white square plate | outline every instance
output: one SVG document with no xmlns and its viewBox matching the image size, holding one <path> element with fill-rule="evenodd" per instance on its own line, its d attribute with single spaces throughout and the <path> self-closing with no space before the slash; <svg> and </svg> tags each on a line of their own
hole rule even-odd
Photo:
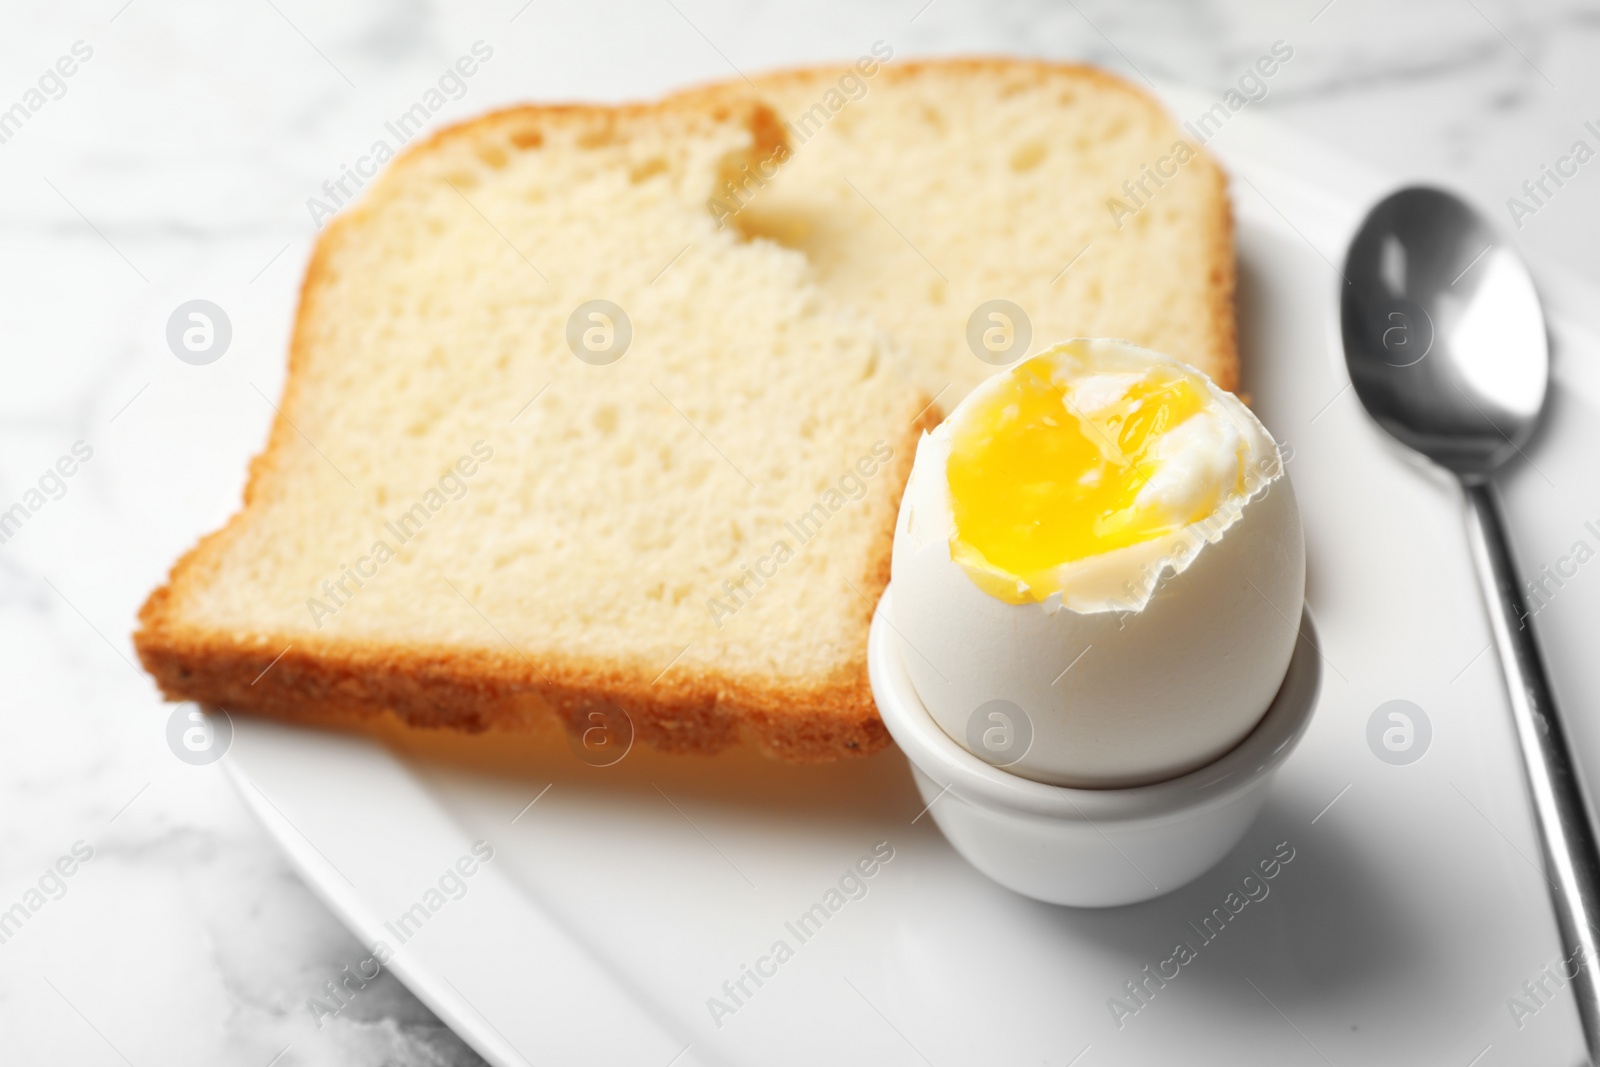
<svg viewBox="0 0 1600 1067">
<path fill-rule="evenodd" d="M 1575 1063 L 1582 1049 L 1569 996 L 1525 991 L 1559 955 L 1502 688 L 1452 486 L 1409 464 L 1362 414 L 1344 371 L 1335 317 L 1344 244 L 1363 210 L 1389 183 L 1246 112 L 1232 118 L 1212 144 L 1235 176 L 1244 383 L 1268 427 L 1293 450 L 1290 468 L 1307 527 L 1310 600 L 1325 652 L 1324 696 L 1307 738 L 1283 770 L 1265 814 L 1229 858 L 1193 884 L 1146 905 L 1082 912 L 1038 904 L 988 883 L 952 852 L 926 817 L 900 754 L 800 769 L 737 753 L 712 759 L 667 757 L 639 749 L 611 768 L 592 768 L 555 747 L 504 741 L 449 745 L 455 756 L 403 754 L 369 741 L 240 718 L 227 762 L 244 796 L 310 883 L 413 990 L 492 1063 L 813 1064 L 829 1062 L 1109 1064 L 1162 1063 Z M 1600 549 L 1600 334 L 1591 321 L 1600 300 L 1576 284 L 1536 268 L 1551 318 L 1557 377 L 1550 421 L 1506 484 L 1525 573 L 1556 565 L 1580 540 Z M 1555 589 L 1537 620 L 1575 740 L 1590 768 L 1600 767 L 1600 667 L 1587 647 L 1600 624 L 1600 564 Z M 1407 766 L 1384 763 L 1367 746 L 1368 718 L 1390 699 L 1414 701 L 1432 724 L 1427 754 Z M 1293 850 L 1263 898 L 1230 912 L 1230 893 L 1259 861 Z M 861 883 L 840 878 L 873 848 L 892 857 Z M 1163 984 L 1147 977 L 1183 943 L 1194 956 Z M 1179 117 L 1200 113 L 1210 102 L 1176 91 L 1167 96 Z M 478 839 L 493 847 L 493 859 L 452 870 Z M 501 769 L 468 765 L 465 750 L 488 752 Z M 829 917 L 794 925 L 819 902 Z"/>
</svg>

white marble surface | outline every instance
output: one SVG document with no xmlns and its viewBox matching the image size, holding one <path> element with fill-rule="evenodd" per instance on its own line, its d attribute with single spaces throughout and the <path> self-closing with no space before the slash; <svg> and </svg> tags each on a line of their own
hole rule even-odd
<svg viewBox="0 0 1600 1067">
<path fill-rule="evenodd" d="M 0 12 L 0 108 L 8 107 L 79 40 L 93 53 L 0 149 L 0 508 L 10 506 L 80 439 L 94 454 L 0 551 L 0 724 L 0 910 L 22 900 L 58 856 L 93 851 L 0 950 L 0 1056 L 5 1062 L 406 1065 L 479 1061 L 387 975 L 320 1028 L 306 1004 L 326 980 L 366 954 L 298 881 L 237 800 L 219 768 L 179 762 L 165 744 L 166 709 L 133 663 L 129 637 L 137 607 L 176 555 L 235 508 L 247 459 L 263 441 L 280 385 L 296 287 L 315 230 L 305 202 L 479 39 L 495 52 L 435 123 L 522 98 L 624 98 L 776 64 L 855 56 L 881 37 L 899 55 L 984 51 L 1092 59 L 1130 74 L 1220 91 L 1277 38 L 1296 49 L 1260 107 L 1306 133 L 1396 173 L 1456 185 L 1509 224 L 1505 201 L 1600 117 L 1600 6 L 1496 0 L 1157 3 L 903 2 L 713 5 L 698 0 L 559 6 L 544 0 L 324 4 L 278 0 L 222 5 L 154 0 L 103 0 Z M 1590 163 L 1514 235 L 1526 250 L 1600 280 L 1600 162 Z M 234 324 L 231 350 L 210 367 L 180 364 L 163 339 L 169 313 L 194 296 L 220 303 Z"/>
</svg>

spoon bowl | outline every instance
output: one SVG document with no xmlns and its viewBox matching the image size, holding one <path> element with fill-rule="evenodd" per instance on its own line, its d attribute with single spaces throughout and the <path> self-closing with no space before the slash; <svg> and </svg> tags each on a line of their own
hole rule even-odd
<svg viewBox="0 0 1600 1067">
<path fill-rule="evenodd" d="M 1549 359 L 1546 327 L 1532 279 L 1516 252 L 1499 244 L 1497 235 L 1474 209 L 1442 190 L 1414 186 L 1392 194 L 1374 207 L 1351 243 L 1340 316 L 1347 364 L 1358 398 L 1375 420 L 1397 440 L 1465 479 L 1479 480 L 1514 456 L 1535 430 L 1548 390 Z"/>
</svg>

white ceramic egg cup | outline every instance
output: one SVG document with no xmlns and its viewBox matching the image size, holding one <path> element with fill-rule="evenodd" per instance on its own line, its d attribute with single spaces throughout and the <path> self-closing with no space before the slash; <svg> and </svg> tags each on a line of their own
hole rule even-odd
<svg viewBox="0 0 1600 1067">
<path fill-rule="evenodd" d="M 920 701 L 903 663 L 902 642 L 889 623 L 891 589 L 886 589 L 871 626 L 868 649 L 869 674 L 876 703 L 888 730 L 912 764 L 916 783 L 930 814 L 955 849 L 977 869 L 1011 890 L 1045 902 L 1083 907 L 1119 906 L 1150 899 L 1181 887 L 1214 865 L 1241 840 L 1265 803 L 1270 780 L 1304 732 L 1317 702 L 1321 679 L 1320 657 L 1314 647 L 1309 612 L 1302 618 L 1301 635 L 1278 694 L 1257 726 L 1235 748 L 1204 767 L 1162 782 L 1128 788 L 1088 789 L 1055 786 L 1024 778 L 973 756 L 940 728 Z"/>
</svg>

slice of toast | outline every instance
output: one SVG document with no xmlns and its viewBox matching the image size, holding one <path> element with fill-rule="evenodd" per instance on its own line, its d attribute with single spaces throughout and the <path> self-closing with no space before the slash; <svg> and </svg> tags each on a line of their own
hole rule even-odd
<svg viewBox="0 0 1600 1067">
<path fill-rule="evenodd" d="M 1028 353 L 1004 349 L 1004 333 L 991 334 L 1002 351 L 983 347 L 984 332 L 1006 324 L 980 313 L 977 331 L 968 329 L 975 311 L 988 301 L 1005 300 L 1021 308 L 1031 326 L 1031 353 L 1076 336 L 1122 338 L 1184 359 L 1230 390 L 1237 388 L 1232 225 L 1225 176 L 1211 158 L 1189 141 L 1157 101 L 1109 74 L 1083 66 L 1021 60 L 967 59 L 884 63 L 870 54 L 855 66 L 778 72 L 756 78 L 757 89 L 784 118 L 794 155 L 770 182 L 745 181 L 732 192 L 740 229 L 804 251 L 828 293 L 865 310 L 914 357 L 912 371 L 926 390 L 948 409 L 985 376 Z"/>
<path fill-rule="evenodd" d="M 870 696 L 865 666 L 867 624 L 887 577 L 895 509 L 930 401 L 899 375 L 871 324 L 832 305 L 800 253 L 719 226 L 707 203 L 722 177 L 784 155 L 783 128 L 762 103 L 727 90 L 638 107 L 516 107 L 447 130 L 402 157 L 319 239 L 304 283 L 283 399 L 266 451 L 253 462 L 242 511 L 183 558 L 142 609 L 137 652 L 168 697 L 319 723 L 391 712 L 412 725 L 513 729 L 554 711 L 576 732 L 604 723 L 611 744 L 638 739 L 671 750 L 712 751 L 742 736 L 769 753 L 800 762 L 871 751 L 888 743 Z"/>
<path fill-rule="evenodd" d="M 968 328 L 979 303 L 1008 299 L 1029 317 L 1033 350 L 1075 334 L 1119 336 L 1176 354 L 1235 387 L 1231 224 L 1221 171 L 1198 153 L 1121 216 L 1107 203 L 1171 153 L 1180 133 L 1154 102 L 1117 80 L 1087 68 L 998 59 L 800 70 L 758 78 L 761 104 L 743 81 L 696 90 L 647 107 L 517 107 L 447 130 L 401 158 L 319 241 L 304 286 L 281 414 L 251 472 L 244 511 L 186 555 L 141 611 L 138 654 L 169 697 L 329 724 L 388 712 L 413 725 L 518 729 L 554 712 L 575 732 L 624 710 L 639 739 L 669 750 L 712 751 L 739 738 L 791 761 L 867 753 L 888 743 L 869 696 L 864 659 L 866 625 L 887 576 L 894 515 L 918 432 L 971 387 L 999 365 L 975 356 Z M 625 355 L 604 363 L 630 327 Z M 593 299 L 621 306 L 625 323 Z"/>
</svg>

